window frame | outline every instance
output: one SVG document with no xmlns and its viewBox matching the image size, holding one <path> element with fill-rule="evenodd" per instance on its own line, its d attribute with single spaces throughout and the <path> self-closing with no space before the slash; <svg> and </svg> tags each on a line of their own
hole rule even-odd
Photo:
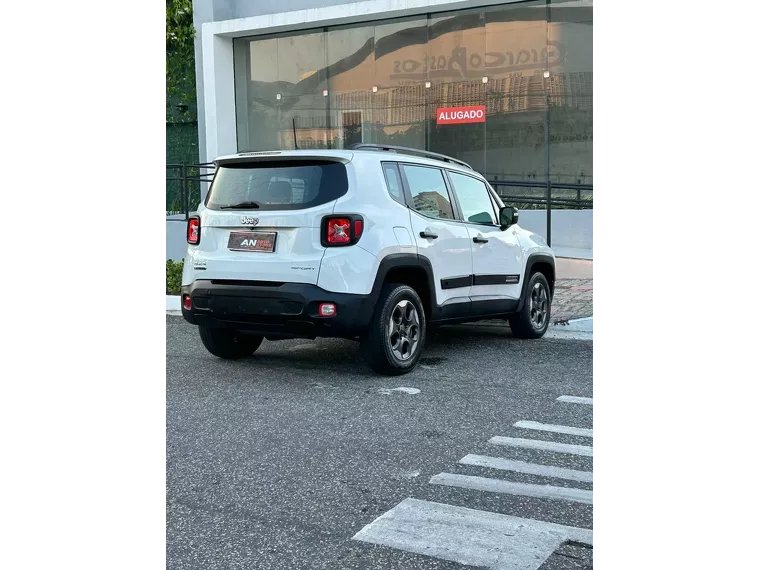
<svg viewBox="0 0 759 570">
<path fill-rule="evenodd" d="M 381 161 L 381 167 L 388 195 L 396 202 L 404 206 L 408 206 L 408 198 L 402 175 L 398 163 L 394 161 Z M 396 199 L 391 192 L 386 167 L 387 166 L 393 167 L 398 175 L 398 179 L 400 184 L 400 189 L 401 195 L 400 199 Z"/>
</svg>

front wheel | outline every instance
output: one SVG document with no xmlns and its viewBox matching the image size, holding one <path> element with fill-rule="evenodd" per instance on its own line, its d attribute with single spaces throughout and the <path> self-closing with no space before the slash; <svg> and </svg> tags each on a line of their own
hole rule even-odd
<svg viewBox="0 0 759 570">
<path fill-rule="evenodd" d="M 508 318 L 510 326 L 515 337 L 526 339 L 532 339 L 541 338 L 545 333 L 549 325 L 551 310 L 551 294 L 548 282 L 544 275 L 539 272 L 535 272 L 530 277 L 526 290 L 526 297 L 521 310 Z"/>
<path fill-rule="evenodd" d="M 389 375 L 398 375 L 408 373 L 415 368 L 419 360 L 426 337 L 426 320 L 421 300 L 415 290 L 407 285 L 397 284 L 386 284 L 383 288 L 367 335 L 362 341 L 362 351 L 370 366 L 378 373 Z"/>
<path fill-rule="evenodd" d="M 199 332 L 201 340 L 206 349 L 215 356 L 225 359 L 238 359 L 251 356 L 259 347 L 263 340 L 263 336 L 244 334 L 237 330 L 216 328 L 210 328 L 199 325 Z"/>
</svg>

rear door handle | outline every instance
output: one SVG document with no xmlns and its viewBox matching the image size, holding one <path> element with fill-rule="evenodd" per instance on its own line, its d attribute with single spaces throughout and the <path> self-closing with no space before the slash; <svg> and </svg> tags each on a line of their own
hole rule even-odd
<svg viewBox="0 0 759 570">
<path fill-rule="evenodd" d="M 418 235 L 423 238 L 437 239 L 439 235 L 431 232 L 423 231 Z"/>
<path fill-rule="evenodd" d="M 473 242 L 478 243 L 488 243 L 489 240 L 480 236 L 477 236 L 473 238 Z"/>
</svg>

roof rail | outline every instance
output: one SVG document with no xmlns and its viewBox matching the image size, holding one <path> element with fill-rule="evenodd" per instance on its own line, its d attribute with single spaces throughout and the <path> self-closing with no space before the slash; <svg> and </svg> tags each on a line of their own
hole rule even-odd
<svg viewBox="0 0 759 570">
<path fill-rule="evenodd" d="M 389 151 L 408 154 L 417 154 L 429 158 L 454 163 L 472 170 L 474 169 L 467 163 L 458 159 L 445 155 L 428 151 L 407 147 L 391 145 L 374 144 L 364 143 L 358 143 L 347 147 L 347 150 L 366 150 Z"/>
</svg>

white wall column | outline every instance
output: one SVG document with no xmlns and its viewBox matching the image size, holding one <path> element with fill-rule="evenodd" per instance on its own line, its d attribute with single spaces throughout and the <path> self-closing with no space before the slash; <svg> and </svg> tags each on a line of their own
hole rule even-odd
<svg viewBox="0 0 759 570">
<path fill-rule="evenodd" d="M 203 24 L 203 71 L 205 98 L 204 105 L 205 131 L 205 152 L 203 157 L 207 162 L 221 155 L 237 152 L 234 80 L 233 39 L 213 33 L 212 24 Z"/>
</svg>

